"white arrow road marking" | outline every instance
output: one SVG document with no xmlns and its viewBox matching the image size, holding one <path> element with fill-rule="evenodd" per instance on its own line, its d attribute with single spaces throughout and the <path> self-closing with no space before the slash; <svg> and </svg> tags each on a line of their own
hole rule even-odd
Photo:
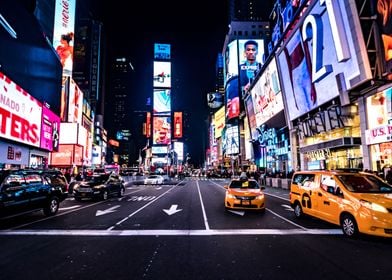
<svg viewBox="0 0 392 280">
<path fill-rule="evenodd" d="M 238 215 L 244 216 L 245 212 L 244 211 L 240 211 L 228 210 L 228 211 Z"/>
<path fill-rule="evenodd" d="M 96 212 L 96 216 L 104 215 L 110 213 L 117 211 L 115 209 L 121 206 L 119 205 L 115 205 L 117 206 L 114 206 L 105 210 L 99 210 Z"/>
<path fill-rule="evenodd" d="M 286 204 L 284 204 L 280 205 L 284 208 L 286 209 L 284 210 L 290 211 L 294 211 L 292 207 Z"/>
<path fill-rule="evenodd" d="M 80 207 L 82 205 L 73 205 L 75 206 L 65 207 L 59 208 L 59 210 L 68 210 Z"/>
<path fill-rule="evenodd" d="M 171 215 L 176 213 L 182 211 L 182 209 L 179 209 L 177 210 L 178 205 L 171 205 L 170 209 L 163 209 L 163 210 L 166 214 Z"/>
</svg>

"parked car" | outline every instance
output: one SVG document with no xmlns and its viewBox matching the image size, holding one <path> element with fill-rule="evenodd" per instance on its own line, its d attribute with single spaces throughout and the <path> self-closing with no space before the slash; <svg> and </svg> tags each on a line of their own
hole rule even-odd
<svg viewBox="0 0 392 280">
<path fill-rule="evenodd" d="M 323 170 L 317 170 L 313 171 L 299 171 L 294 173 L 291 183 L 290 190 L 290 201 L 291 205 L 294 210 L 294 215 L 298 218 L 307 215 L 341 226 L 344 236 L 353 237 L 361 233 L 378 236 L 388 237 L 392 237 L 392 220 L 391 216 L 392 208 L 392 186 L 374 174 L 363 172 L 344 170 L 331 171 Z"/>
<path fill-rule="evenodd" d="M 28 211 L 43 210 L 44 214 L 48 216 L 55 215 L 58 211 L 61 200 L 62 201 L 66 198 L 67 193 L 63 191 L 63 185 L 55 183 L 55 180 L 50 178 L 56 177 L 43 172 L 40 172 L 32 170 L 0 170 L 0 216 L 7 216 L 13 214 L 19 214 Z"/>
<path fill-rule="evenodd" d="M 28 173 L 36 173 L 41 175 L 52 185 L 60 187 L 62 190 L 62 200 L 63 200 L 68 196 L 69 190 L 69 183 L 66 178 L 64 174 L 59 170 L 55 169 L 26 169 L 25 172 Z"/>
<path fill-rule="evenodd" d="M 163 184 L 165 182 L 165 178 L 161 175 L 151 174 L 152 175 L 148 175 L 144 180 L 144 184 L 148 185 L 149 184 Z"/>
<path fill-rule="evenodd" d="M 91 176 L 89 176 L 82 181 L 75 184 L 73 188 L 73 193 L 75 200 L 79 201 L 83 199 L 98 199 L 107 200 L 111 196 L 115 195 L 121 197 L 124 195 L 125 191 L 124 181 L 122 180 L 120 176 L 114 173 L 109 174 L 94 174 Z"/>
<path fill-rule="evenodd" d="M 226 209 L 247 210 L 258 210 L 264 212 L 265 210 L 265 198 L 263 190 L 266 188 L 259 185 L 257 181 L 253 179 L 243 178 L 233 178 L 230 182 L 230 184 L 224 186 L 226 190 L 224 203 Z"/>
</svg>

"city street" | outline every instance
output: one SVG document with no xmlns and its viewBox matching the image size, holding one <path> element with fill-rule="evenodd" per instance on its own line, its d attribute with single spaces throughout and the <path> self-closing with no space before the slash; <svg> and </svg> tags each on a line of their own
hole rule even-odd
<svg viewBox="0 0 392 280">
<path fill-rule="evenodd" d="M 187 178 L 173 185 L 138 185 L 128 182 L 125 194 L 122 198 L 111 198 L 106 201 L 75 201 L 71 196 L 62 203 L 56 216 L 47 218 L 40 212 L 0 220 L 0 242 L 2 246 L 0 257 L 1 279 L 226 279 L 385 279 L 392 275 L 390 260 L 392 256 L 392 242 L 386 239 L 364 236 L 352 240 L 343 236 L 340 228 L 309 217 L 299 220 L 295 219 L 289 203 L 287 190 L 272 188 L 265 189 L 267 210 L 263 213 L 252 213 L 240 211 L 226 211 L 224 207 L 224 184 L 229 182 L 223 179 Z"/>
</svg>

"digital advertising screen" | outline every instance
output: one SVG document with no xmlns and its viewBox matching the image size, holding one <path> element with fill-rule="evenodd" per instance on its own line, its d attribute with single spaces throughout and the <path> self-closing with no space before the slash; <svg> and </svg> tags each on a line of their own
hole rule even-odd
<svg viewBox="0 0 392 280">
<path fill-rule="evenodd" d="M 40 147 L 41 128 L 42 108 L 42 104 L 25 91 L 4 74 L 0 71 L 0 121 L 1 119 L 0 128 L 0 137 L 13 140 L 18 142 L 37 147 Z"/>
<path fill-rule="evenodd" d="M 68 122 L 73 122 L 81 124 L 82 123 L 83 101 L 83 93 L 78 86 L 75 81 L 71 78 L 70 80 L 69 87 L 68 111 Z"/>
<path fill-rule="evenodd" d="M 256 120 L 256 116 L 254 110 L 254 103 L 252 97 L 252 95 L 247 95 L 247 96 L 244 101 L 245 103 L 245 107 L 246 113 L 248 120 L 249 124 L 250 136 L 251 139 L 256 140 L 258 136 L 258 133 L 256 129 L 257 127 Z"/>
<path fill-rule="evenodd" d="M 163 44 L 155 43 L 154 46 L 154 59 L 161 60 L 170 60 L 171 58 L 171 45 L 169 44 Z"/>
<path fill-rule="evenodd" d="M 226 108 L 222 107 L 214 113 L 214 130 L 215 128 L 214 136 L 215 138 L 219 138 L 222 136 L 222 132 L 225 126 L 225 109 Z"/>
<path fill-rule="evenodd" d="M 228 44 L 224 55 L 225 65 L 225 81 L 229 80 L 231 77 L 239 75 L 241 76 L 241 81 L 245 83 L 244 86 L 248 83 L 250 78 L 254 79 L 254 72 L 260 69 L 263 63 L 264 49 L 264 41 L 259 39 L 243 39 L 239 40 L 234 40 Z"/>
<path fill-rule="evenodd" d="M 238 117 L 240 112 L 240 100 L 239 93 L 238 80 L 238 76 L 233 76 L 227 81 L 226 86 L 226 119 L 229 120 Z"/>
<path fill-rule="evenodd" d="M 254 111 L 256 124 L 257 128 L 263 124 L 278 113 L 282 111 L 284 108 L 279 79 L 276 62 L 275 58 L 273 58 L 264 69 L 263 73 L 260 77 L 256 82 L 254 86 L 250 92 L 254 106 Z"/>
<path fill-rule="evenodd" d="M 55 113 L 59 115 L 60 103 L 62 67 L 57 54 L 53 51 L 53 47 L 49 44 L 36 17 L 25 8 L 27 2 L 35 3 L 35 1 L 26 1 L 0 0 L 0 59 L 1 71 L 32 96 L 42 103 L 50 104 L 50 109 Z"/>
<path fill-rule="evenodd" d="M 156 88 L 170 88 L 171 86 L 171 62 L 154 61 L 153 66 L 153 87 Z"/>
<path fill-rule="evenodd" d="M 171 143 L 171 117 L 167 116 L 154 116 L 153 119 L 153 144 L 166 144 L 166 145 Z"/>
<path fill-rule="evenodd" d="M 238 154 L 239 152 L 239 130 L 237 125 L 233 125 L 235 126 L 229 126 L 226 128 L 225 139 L 224 147 L 225 151 L 225 154 L 228 155 Z"/>
<path fill-rule="evenodd" d="M 166 113 L 170 113 L 171 111 L 171 93 L 170 95 L 171 90 L 169 89 L 154 89 L 153 98 L 153 110 L 154 114 Z"/>
<path fill-rule="evenodd" d="M 59 146 L 60 124 L 60 117 L 55 114 L 49 109 L 43 105 L 42 110 L 42 114 L 41 135 L 41 139 L 40 148 L 50 151 L 58 151 Z"/>
<path fill-rule="evenodd" d="M 277 54 L 277 61 L 280 77 L 284 77 L 281 81 L 282 91 L 285 95 L 288 110 L 286 112 L 290 120 L 295 119 L 318 107 L 343 93 L 339 92 L 341 88 L 348 90 L 369 80 L 372 76 L 367 55 L 364 51 L 366 48 L 354 0 L 335 1 L 330 5 L 325 5 L 326 1 L 313 1 L 304 13 L 283 46 Z"/>
<path fill-rule="evenodd" d="M 174 127 L 173 125 L 174 131 L 174 138 L 182 138 L 183 134 L 183 117 L 182 112 L 174 112 L 174 117 L 173 115 L 174 123 Z"/>
<path fill-rule="evenodd" d="M 386 76 L 388 80 L 392 80 L 392 21 L 392 0 L 376 0 L 377 20 L 380 32 L 382 43 L 385 66 L 386 72 L 387 70 Z"/>
<path fill-rule="evenodd" d="M 56 0 L 55 3 L 54 29 L 53 42 L 53 46 L 57 53 L 60 59 L 63 69 L 63 75 L 70 76 L 72 75 L 73 64 L 74 42 L 74 34 L 75 16 L 76 0 Z"/>
</svg>

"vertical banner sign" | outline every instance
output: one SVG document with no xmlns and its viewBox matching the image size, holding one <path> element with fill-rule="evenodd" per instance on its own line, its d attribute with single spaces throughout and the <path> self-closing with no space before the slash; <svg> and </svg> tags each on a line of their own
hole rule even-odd
<svg viewBox="0 0 392 280">
<path fill-rule="evenodd" d="M 53 45 L 58 55 L 60 60 L 63 67 L 63 75 L 68 76 L 72 75 L 73 62 L 74 40 L 75 9 L 76 5 L 75 0 L 56 0 L 55 12 L 54 21 L 54 28 Z"/>
</svg>

